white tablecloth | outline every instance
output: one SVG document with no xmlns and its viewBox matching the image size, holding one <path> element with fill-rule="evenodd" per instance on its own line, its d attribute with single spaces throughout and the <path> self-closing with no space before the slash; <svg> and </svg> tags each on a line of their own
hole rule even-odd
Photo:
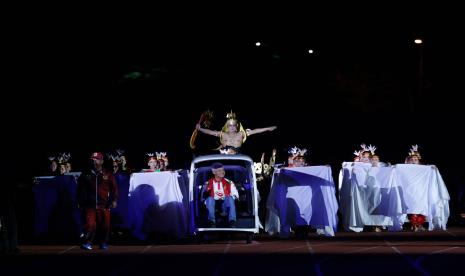
<svg viewBox="0 0 465 276">
<path fill-rule="evenodd" d="M 330 166 L 308 166 L 310 167 L 288 168 L 275 171 L 273 177 L 271 190 L 267 202 L 267 217 L 265 229 L 270 234 L 276 233 L 287 234 L 292 226 L 298 226 L 309 225 L 317 229 L 319 233 L 333 237 L 337 227 L 337 215 L 338 205 L 335 193 L 335 187 Z"/>
<path fill-rule="evenodd" d="M 129 208 L 130 216 L 133 232 L 138 238 L 145 239 L 151 232 L 157 232 L 182 237 L 187 232 L 187 211 L 183 203 L 183 197 L 179 185 L 177 172 L 153 172 L 149 173 L 133 173 L 130 179 L 129 196 Z"/>
<path fill-rule="evenodd" d="M 390 167 L 372 167 L 370 163 L 344 162 L 339 175 L 340 202 L 343 219 L 343 227 L 358 232 L 363 230 L 363 226 L 370 225 L 386 226 L 391 230 L 402 230 L 401 226 L 407 219 L 407 214 L 422 214 L 426 216 L 426 220 L 429 224 L 429 229 L 446 229 L 446 225 L 449 214 L 449 194 L 440 174 L 435 166 L 400 164 Z"/>
</svg>

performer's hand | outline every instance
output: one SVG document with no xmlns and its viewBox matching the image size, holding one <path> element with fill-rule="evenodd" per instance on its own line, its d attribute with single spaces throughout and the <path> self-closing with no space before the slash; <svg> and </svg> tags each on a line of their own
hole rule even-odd
<svg viewBox="0 0 465 276">
<path fill-rule="evenodd" d="M 273 127 L 269 127 L 269 131 L 272 131 L 276 129 L 278 127 L 274 126 L 271 126 Z"/>
<path fill-rule="evenodd" d="M 196 128 L 198 131 L 201 127 L 200 124 L 196 124 Z"/>
<path fill-rule="evenodd" d="M 116 200 L 115 202 L 114 200 L 111 205 L 111 208 L 116 208 L 117 204 Z"/>
</svg>

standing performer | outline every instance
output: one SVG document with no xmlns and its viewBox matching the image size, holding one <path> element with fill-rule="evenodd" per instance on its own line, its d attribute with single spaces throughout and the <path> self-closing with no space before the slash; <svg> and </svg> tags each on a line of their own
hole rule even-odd
<svg viewBox="0 0 465 276">
<path fill-rule="evenodd" d="M 245 141 L 248 136 L 268 131 L 272 131 L 276 129 L 276 126 L 251 130 L 251 129 L 244 130 L 242 124 L 236 119 L 236 115 L 232 111 L 226 115 L 227 120 L 221 131 L 215 131 L 203 128 L 198 124 L 196 125 L 196 129 L 206 134 L 218 137 L 220 138 L 221 147 L 217 149 L 219 149 L 221 154 L 236 154 L 240 153 L 240 149 L 242 145 Z"/>
<path fill-rule="evenodd" d="M 100 244 L 100 248 L 106 250 L 108 245 L 110 222 L 110 208 L 116 208 L 118 196 L 118 190 L 115 179 L 112 173 L 103 168 L 103 154 L 99 152 L 94 152 L 91 156 L 93 163 L 93 168 L 86 172 L 82 173 L 78 180 L 78 186 L 77 190 L 79 207 L 85 211 L 86 218 L 84 242 L 80 247 L 85 250 L 92 250 L 92 243 L 96 234 Z"/>
<path fill-rule="evenodd" d="M 411 230 L 415 232 L 421 231 L 425 230 L 423 226 L 426 220 L 425 216 L 421 214 L 408 214 L 408 218 L 411 224 Z M 412 146 L 410 150 L 406 159 L 406 163 L 410 164 L 421 165 L 421 156 L 418 150 L 418 145 L 412 145 Z"/>
</svg>

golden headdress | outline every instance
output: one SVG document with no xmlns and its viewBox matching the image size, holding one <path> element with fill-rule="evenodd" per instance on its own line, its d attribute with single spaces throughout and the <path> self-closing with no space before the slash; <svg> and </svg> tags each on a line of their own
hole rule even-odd
<svg viewBox="0 0 465 276">
<path fill-rule="evenodd" d="M 419 160 L 421 160 L 421 156 L 419 151 L 418 150 L 418 145 L 412 145 L 410 150 L 409 153 L 409 157 L 416 156 L 417 156 Z"/>
<path fill-rule="evenodd" d="M 247 133 L 240 122 L 237 120 L 236 115 L 231 109 L 231 112 L 226 115 L 226 118 L 227 120 L 225 124 L 222 129 L 223 132 L 227 132 L 228 128 L 228 125 L 233 125 L 237 126 L 238 132 L 242 132 L 243 134 L 243 142 L 245 142 L 247 137 Z"/>
</svg>

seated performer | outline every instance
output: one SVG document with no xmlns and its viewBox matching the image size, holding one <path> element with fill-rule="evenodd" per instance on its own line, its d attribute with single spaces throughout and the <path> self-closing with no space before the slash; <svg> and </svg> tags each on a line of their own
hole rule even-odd
<svg viewBox="0 0 465 276">
<path fill-rule="evenodd" d="M 408 214 L 408 218 L 411 224 L 411 230 L 415 232 L 421 231 L 425 230 L 423 226 L 426 220 L 426 216 L 419 214 Z M 421 156 L 418 150 L 418 145 L 412 145 L 411 149 L 410 150 L 406 159 L 406 163 L 408 164 L 412 164 L 421 165 Z"/>
<path fill-rule="evenodd" d="M 353 160 L 353 162 L 360 162 L 360 158 L 362 151 L 354 151 L 354 153 L 353 153 L 355 156 Z"/>
<path fill-rule="evenodd" d="M 67 153 L 61 153 L 60 155 L 59 153 L 58 159 L 57 157 L 59 164 L 59 171 L 60 175 L 64 175 L 66 173 L 70 173 L 71 171 L 71 165 L 70 160 L 69 162 L 71 156 L 70 153 L 66 154 Z"/>
<path fill-rule="evenodd" d="M 166 152 L 156 152 L 157 159 L 159 164 L 159 171 L 166 171 L 169 169 L 167 168 L 169 164 L 168 157 Z"/>
<path fill-rule="evenodd" d="M 235 113 L 231 112 L 227 114 L 227 120 L 223 128 L 219 131 L 215 131 L 207 129 L 202 128 L 200 124 L 196 124 L 196 129 L 206 134 L 215 136 L 220 138 L 221 147 L 219 149 L 221 154 L 236 154 L 240 153 L 240 148 L 245 141 L 247 137 L 254 134 L 261 133 L 267 131 L 272 131 L 276 129 L 276 126 L 251 130 L 251 129 L 244 130 L 244 129 L 237 119 Z"/>
<path fill-rule="evenodd" d="M 368 146 L 368 148 L 365 144 L 361 144 L 362 149 L 360 158 L 360 162 L 366 163 L 370 163 L 371 161 L 371 159 L 376 149 L 376 147 L 371 145 Z"/>
<path fill-rule="evenodd" d="M 379 166 L 379 156 L 375 153 L 376 147 L 371 145 L 367 146 L 365 145 L 367 144 L 361 144 L 361 146 L 362 150 L 359 151 L 360 157 L 360 162 L 365 163 L 371 163 L 373 167 L 375 167 Z M 382 231 L 385 227 L 378 225 L 370 225 L 372 230 L 376 232 L 382 232 Z"/>
<path fill-rule="evenodd" d="M 159 171 L 159 163 L 156 157 L 153 153 L 147 153 L 148 159 L 148 163 L 149 169 L 143 169 L 142 172 L 155 172 Z"/>
<path fill-rule="evenodd" d="M 307 149 L 303 148 L 304 149 L 301 149 L 297 147 L 293 147 L 288 151 L 289 155 L 288 162 L 288 167 L 302 167 L 307 166 L 306 157 L 307 153 Z"/>
<path fill-rule="evenodd" d="M 59 161 L 57 157 L 56 156 L 52 156 L 48 158 L 50 162 L 49 169 L 44 175 L 58 175 L 60 171 L 59 168 Z"/>
<path fill-rule="evenodd" d="M 212 172 L 214 176 L 206 183 L 206 187 L 205 192 L 208 193 L 208 197 L 205 201 L 208 212 L 208 219 L 210 223 L 210 227 L 216 227 L 215 209 L 216 201 L 219 200 L 223 200 L 222 207 L 222 213 L 228 213 L 228 219 L 230 227 L 235 227 L 236 221 L 236 211 L 235 204 L 234 200 L 238 198 L 239 194 L 233 182 L 225 178 L 225 172 L 224 168 L 222 164 L 217 162 L 212 165 Z"/>
</svg>

